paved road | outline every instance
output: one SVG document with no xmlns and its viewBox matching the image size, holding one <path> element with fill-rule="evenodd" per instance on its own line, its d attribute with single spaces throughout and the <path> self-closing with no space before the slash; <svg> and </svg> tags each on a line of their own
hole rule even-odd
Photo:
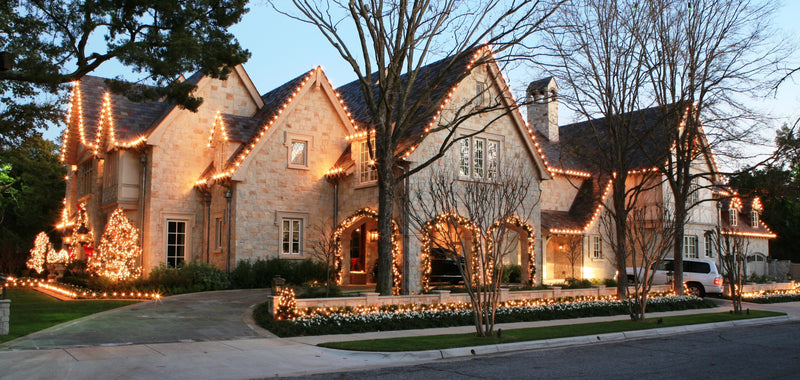
<svg viewBox="0 0 800 380">
<path fill-rule="evenodd" d="M 641 378 L 652 379 L 748 379 L 800 379 L 800 320 L 785 323 L 739 327 L 654 338 L 554 349 L 543 349 L 503 355 L 484 356 L 463 360 L 440 361 L 419 365 L 317 375 L 301 377 L 305 379 L 397 379 L 401 380 L 442 378 L 447 379 L 473 379 L 582 378 L 605 379 Z"/>
<path fill-rule="evenodd" d="M 262 329 L 255 328 L 244 320 L 251 314 L 246 312 L 250 306 L 265 301 L 268 289 L 248 289 L 186 294 L 168 297 L 158 301 L 149 301 L 93 315 L 73 321 L 0 345 L 2 349 L 41 349 L 75 347 L 141 344 L 172 342 L 187 342 L 229 340 L 260 337 L 266 334 Z"/>
</svg>

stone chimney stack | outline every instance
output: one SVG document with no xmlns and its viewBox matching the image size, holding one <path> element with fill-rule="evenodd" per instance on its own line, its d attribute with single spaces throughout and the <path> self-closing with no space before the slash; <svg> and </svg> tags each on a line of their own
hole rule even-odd
<svg viewBox="0 0 800 380">
<path fill-rule="evenodd" d="M 527 103 L 527 117 L 530 128 L 534 129 L 540 132 L 551 142 L 559 142 L 558 107 L 558 97 L 557 99 L 558 88 L 553 77 L 548 77 L 530 83 L 528 87 L 526 99 Z"/>
</svg>

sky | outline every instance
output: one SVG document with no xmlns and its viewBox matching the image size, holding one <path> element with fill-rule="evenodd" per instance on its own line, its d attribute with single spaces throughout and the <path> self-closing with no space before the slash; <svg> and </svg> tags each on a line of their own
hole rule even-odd
<svg viewBox="0 0 800 380">
<path fill-rule="evenodd" d="M 239 24 L 230 29 L 242 46 L 253 54 L 244 67 L 259 92 L 263 94 L 316 66 L 321 66 L 335 88 L 355 80 L 354 72 L 316 28 L 275 12 L 265 0 L 251 0 L 250 10 Z M 754 99 L 757 109 L 775 118 L 773 125 L 778 128 L 785 123 L 792 124 L 800 115 L 800 72 L 782 85 L 774 96 L 762 99 Z M 775 24 L 780 33 L 790 36 L 789 41 L 800 41 L 800 0 L 788 0 L 776 15 Z M 527 83 L 543 76 L 543 72 L 534 66 L 505 73 L 513 89 L 524 89 Z M 130 70 L 119 64 L 113 62 L 99 68 L 92 74 L 103 77 L 114 77 L 121 74 L 127 78 L 131 78 Z M 575 117 L 561 107 L 560 114 L 560 125 L 575 121 Z M 44 135 L 54 140 L 62 131 L 51 128 Z M 764 131 L 765 138 L 770 141 L 774 138 L 774 131 Z M 796 56 L 792 67 L 800 66 L 800 57 Z M 772 147 L 760 147 L 763 152 L 771 152 Z"/>
</svg>

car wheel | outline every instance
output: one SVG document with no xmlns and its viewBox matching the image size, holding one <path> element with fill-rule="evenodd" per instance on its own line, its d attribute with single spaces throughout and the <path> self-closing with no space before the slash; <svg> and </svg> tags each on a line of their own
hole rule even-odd
<svg viewBox="0 0 800 380">
<path fill-rule="evenodd" d="M 694 284 L 688 284 L 688 291 L 689 295 L 697 297 L 704 297 L 705 293 L 703 288 L 701 285 L 692 283 Z"/>
</svg>

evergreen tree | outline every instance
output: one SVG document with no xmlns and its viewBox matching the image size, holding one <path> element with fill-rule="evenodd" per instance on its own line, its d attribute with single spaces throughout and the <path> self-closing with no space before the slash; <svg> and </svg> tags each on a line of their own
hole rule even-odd
<svg viewBox="0 0 800 380">
<path fill-rule="evenodd" d="M 142 250 L 138 243 L 139 231 L 128 219 L 123 209 L 116 209 L 111 215 L 95 255 L 90 264 L 92 269 L 97 275 L 114 280 L 123 280 L 141 276 L 142 270 L 139 260 L 142 254 Z"/>
</svg>

